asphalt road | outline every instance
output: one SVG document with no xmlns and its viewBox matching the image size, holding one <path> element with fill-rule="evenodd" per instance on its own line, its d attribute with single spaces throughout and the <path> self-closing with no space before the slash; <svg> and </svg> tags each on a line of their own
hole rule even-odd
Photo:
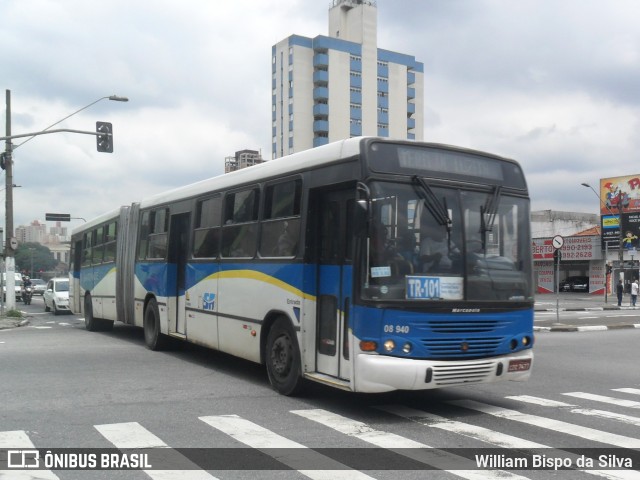
<svg viewBox="0 0 640 480">
<path fill-rule="evenodd" d="M 621 446 L 640 449 L 640 377 L 638 373 L 640 329 L 542 333 L 536 335 L 534 372 L 529 382 L 460 387 L 426 392 L 398 392 L 380 395 L 351 394 L 312 384 L 305 395 L 294 399 L 277 395 L 269 386 L 263 367 L 195 346 L 179 344 L 165 353 L 146 350 L 141 330 L 117 323 L 112 332 L 93 333 L 85 331 L 82 319 L 72 315 L 54 316 L 44 312 L 38 297 L 28 309 L 33 312 L 29 325 L 0 331 L 0 449 L 26 446 L 11 443 L 18 437 L 40 448 L 96 448 L 160 446 L 172 447 L 161 451 L 168 462 L 184 462 L 185 456 L 175 448 L 205 448 L 210 460 L 222 453 L 224 458 L 208 470 L 168 471 L 100 471 L 44 470 L 0 473 L 0 479 L 140 479 L 347 478 L 414 479 L 431 478 L 576 478 L 640 478 L 640 471 L 617 472 L 594 467 L 582 471 L 466 469 L 465 455 L 500 445 L 516 455 L 528 448 L 544 448 L 547 456 L 575 462 L 569 448 L 597 448 L 599 454 Z M 416 461 L 441 462 L 441 470 L 406 470 Z M 268 470 L 275 455 L 290 469 Z M 399 456 L 386 458 L 391 448 L 404 448 Z M 321 470 L 330 467 L 344 469 L 353 465 L 353 470 Z M 268 447 L 288 447 L 294 450 L 272 450 Z M 236 465 L 237 470 L 225 470 L 228 464 Z M 252 453 L 263 452 L 259 462 Z"/>
</svg>

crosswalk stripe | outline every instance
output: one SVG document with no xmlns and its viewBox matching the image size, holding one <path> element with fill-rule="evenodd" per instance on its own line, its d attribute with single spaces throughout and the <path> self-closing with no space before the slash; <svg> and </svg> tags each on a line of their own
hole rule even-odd
<svg viewBox="0 0 640 480">
<path fill-rule="evenodd" d="M 532 396 L 526 395 L 519 395 L 517 396 L 510 396 L 504 397 L 511 400 L 513 400 L 533 404 L 541 406 L 550 407 L 575 407 L 577 406 L 563 402 Z"/>
<path fill-rule="evenodd" d="M 552 447 L 498 432 L 478 426 L 456 421 L 450 420 L 440 416 L 419 410 L 399 405 L 391 405 L 389 406 L 378 406 L 377 408 L 432 428 L 437 428 L 462 435 L 494 445 L 498 447 L 516 449 L 521 448 L 540 449 L 544 448 L 553 451 Z M 628 473 L 624 471 L 579 470 L 583 473 L 606 478 L 612 480 L 634 479 L 638 480 L 635 472 Z"/>
<path fill-rule="evenodd" d="M 296 470 L 302 474 L 315 480 L 330 480 L 335 479 L 346 480 L 350 479 L 359 480 L 371 479 L 373 478 L 357 470 L 348 469 L 343 465 L 292 440 L 288 439 L 237 415 L 225 415 L 221 416 L 212 416 L 198 417 L 204 422 L 230 436 L 239 442 L 257 449 L 304 449 L 304 453 L 294 455 L 285 451 L 279 452 L 277 459 L 278 461 L 295 469 L 296 464 L 300 464 L 302 455 L 311 455 L 317 458 L 321 458 L 321 464 L 327 466 L 327 470 Z"/>
<path fill-rule="evenodd" d="M 590 416 L 602 418 L 611 419 L 636 426 L 640 426 L 640 417 L 636 417 L 602 410 L 581 408 L 571 408 L 578 406 L 562 402 L 524 395 L 520 396 L 508 396 L 504 398 L 549 407 L 569 407 L 569 412 Z"/>
<path fill-rule="evenodd" d="M 59 480 L 59 477 L 50 470 L 23 471 L 21 470 L 0 470 L 0 480 Z M 24 431 L 5 431 L 0 433 L 0 449 L 32 449 L 36 447 Z"/>
<path fill-rule="evenodd" d="M 450 470 L 438 467 L 444 463 L 450 465 L 454 462 L 459 465 L 477 465 L 471 460 L 438 450 L 425 444 L 408 439 L 395 434 L 377 430 L 364 423 L 321 409 L 313 409 L 309 410 L 294 410 L 290 412 L 326 426 L 339 432 L 385 449 L 411 449 L 404 451 L 398 451 L 402 455 L 446 471 L 451 474 L 472 480 L 501 479 L 524 479 L 525 477 L 498 470 L 494 471 L 466 470 Z"/>
<path fill-rule="evenodd" d="M 496 417 L 503 418 L 551 430 L 558 432 L 591 440 L 595 442 L 608 444 L 624 448 L 640 448 L 640 439 L 620 435 L 606 432 L 549 418 L 528 414 L 492 405 L 486 404 L 471 400 L 458 400 L 446 402 L 460 407 L 482 412 Z"/>
<path fill-rule="evenodd" d="M 640 409 L 640 402 L 630 400 L 620 399 L 613 397 L 582 392 L 571 392 L 562 394 L 565 395 L 583 399 L 616 405 L 625 407 L 629 408 Z"/>
<path fill-rule="evenodd" d="M 640 395 L 640 389 L 632 388 L 619 388 L 617 389 L 611 389 L 614 391 L 631 394 Z"/>
<path fill-rule="evenodd" d="M 147 448 L 169 448 L 167 444 L 137 422 L 128 422 L 115 424 L 93 425 L 106 439 L 118 448 L 142 449 Z M 178 478 L 182 480 L 217 480 L 217 478 L 202 470 L 198 470 L 195 465 L 193 470 L 144 470 L 145 473 L 154 480 L 172 480 Z M 184 459 L 185 462 L 192 463 L 188 460 Z"/>
<path fill-rule="evenodd" d="M 407 419 L 431 428 L 436 428 L 465 436 L 471 438 L 489 443 L 496 446 L 506 448 L 528 448 L 532 449 L 541 448 L 549 448 L 548 446 L 495 431 L 486 428 L 452 420 L 430 413 L 400 405 L 387 405 L 375 407 L 376 408 Z"/>
</svg>

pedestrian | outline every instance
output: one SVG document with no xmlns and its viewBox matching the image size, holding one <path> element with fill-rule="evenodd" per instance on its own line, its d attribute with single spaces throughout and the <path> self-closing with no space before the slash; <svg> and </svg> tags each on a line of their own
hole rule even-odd
<svg viewBox="0 0 640 480">
<path fill-rule="evenodd" d="M 618 302 L 618 306 L 621 306 L 623 297 L 624 288 L 623 281 L 620 279 L 616 287 L 616 291 Z"/>
<path fill-rule="evenodd" d="M 634 279 L 632 284 L 631 285 L 631 304 L 634 308 L 635 307 L 639 289 L 638 280 Z"/>
</svg>

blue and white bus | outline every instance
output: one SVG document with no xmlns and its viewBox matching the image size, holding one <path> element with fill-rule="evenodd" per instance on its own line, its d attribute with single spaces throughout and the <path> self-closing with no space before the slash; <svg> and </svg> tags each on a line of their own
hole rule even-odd
<svg viewBox="0 0 640 480">
<path fill-rule="evenodd" d="M 72 233 L 71 302 L 73 311 L 84 315 L 87 330 L 111 329 L 115 320 L 143 328 L 146 346 L 158 351 L 173 337 L 264 364 L 273 388 L 286 396 L 296 393 L 308 380 L 359 393 L 425 389 L 508 380 L 523 381 L 529 378 L 533 359 L 533 294 L 529 199 L 524 175 L 517 162 L 486 153 L 444 145 L 361 137 L 341 141 L 179 188 L 118 209 L 76 228 Z"/>
</svg>

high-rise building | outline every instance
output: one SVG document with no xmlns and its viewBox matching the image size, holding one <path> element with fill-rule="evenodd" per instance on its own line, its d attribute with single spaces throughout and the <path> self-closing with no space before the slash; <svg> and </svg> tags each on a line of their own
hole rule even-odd
<svg viewBox="0 0 640 480">
<path fill-rule="evenodd" d="M 412 56 L 377 48 L 377 6 L 374 0 L 332 0 L 329 12 L 329 35 L 312 38 L 293 35 L 272 46 L 272 159 L 338 140 L 355 136 L 365 135 L 422 140 L 424 123 L 424 66 Z"/>
<path fill-rule="evenodd" d="M 260 152 L 253 150 L 242 150 L 240 151 L 236 151 L 234 156 L 225 157 L 225 173 L 227 173 L 251 166 L 261 163 L 264 163 Z"/>
</svg>

